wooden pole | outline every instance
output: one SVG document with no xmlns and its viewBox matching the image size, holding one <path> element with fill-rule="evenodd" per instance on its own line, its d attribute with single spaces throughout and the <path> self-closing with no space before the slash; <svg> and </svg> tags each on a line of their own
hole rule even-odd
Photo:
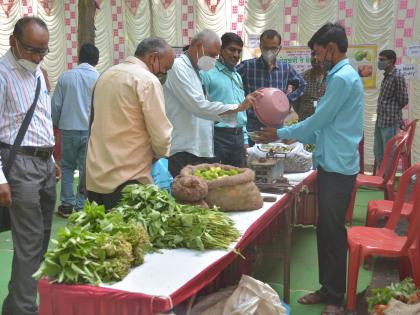
<svg viewBox="0 0 420 315">
<path fill-rule="evenodd" d="M 78 3 L 78 45 L 79 49 L 83 44 L 88 43 L 95 44 L 95 18 L 96 8 L 94 0 L 79 0 Z"/>
</svg>

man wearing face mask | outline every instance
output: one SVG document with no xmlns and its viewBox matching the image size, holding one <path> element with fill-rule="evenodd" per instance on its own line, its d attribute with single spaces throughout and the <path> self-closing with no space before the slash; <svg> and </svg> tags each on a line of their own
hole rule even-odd
<svg viewBox="0 0 420 315">
<path fill-rule="evenodd" d="M 374 154 L 377 166 L 380 167 L 383 159 L 386 145 L 391 138 L 396 135 L 399 129 L 403 127 L 402 112 L 402 108 L 408 104 L 409 100 L 405 79 L 403 75 L 399 70 L 395 68 L 396 58 L 396 53 L 392 50 L 384 50 L 379 53 L 378 64 L 378 69 L 384 71 L 384 78 L 382 82 L 377 107 L 377 118 L 375 126 L 374 141 Z"/>
<path fill-rule="evenodd" d="M 10 219 L 13 244 L 13 263 L 8 295 L 3 303 L 2 315 L 34 315 L 39 313 L 36 302 L 37 294 L 37 283 L 31 275 L 38 269 L 49 242 L 52 219 L 56 198 L 56 175 L 59 176 L 59 168 L 55 166 L 52 156 L 54 144 L 53 127 L 51 116 L 51 106 L 47 88 L 40 64 L 48 51 L 49 33 L 46 25 L 41 19 L 34 17 L 25 17 L 17 21 L 9 41 L 11 47 L 0 60 L 0 206 L 9 208 Z M 34 111 L 20 146 L 15 150 L 16 154 L 13 160 L 8 159 L 25 116 L 31 107 Z M 40 87 L 38 101 L 34 103 L 38 83 Z"/>
<path fill-rule="evenodd" d="M 147 184 L 152 183 L 151 170 L 152 161 L 168 155 L 171 141 L 172 126 L 165 113 L 164 97 L 162 87 L 165 80 L 167 71 L 172 67 L 174 60 L 174 53 L 172 49 L 163 39 L 156 37 L 151 37 L 144 40 L 138 45 L 134 56 L 129 57 L 123 62 L 110 68 L 100 76 L 94 89 L 93 100 L 93 107 L 91 111 L 91 131 L 88 143 L 86 166 L 86 186 L 88 199 L 102 205 L 107 209 L 113 208 L 121 199 L 121 190 L 130 183 L 140 183 Z"/>
<path fill-rule="evenodd" d="M 265 30 L 260 37 L 260 41 L 261 57 L 242 61 L 237 67 L 237 71 L 241 75 L 243 82 L 245 94 L 251 93 L 261 88 L 278 88 L 288 95 L 289 102 L 291 103 L 295 101 L 303 94 L 306 84 L 305 80 L 298 74 L 292 66 L 280 60 L 276 60 L 281 48 L 281 36 L 276 30 Z M 260 130 L 263 125 L 259 122 L 253 109 L 249 109 L 247 112 L 248 119 L 247 130 L 252 131 Z M 288 93 L 289 82 L 297 82 L 292 93 Z"/>
<path fill-rule="evenodd" d="M 225 103 L 241 103 L 245 99 L 243 88 L 242 80 L 235 67 L 238 62 L 242 52 L 243 45 L 243 41 L 237 34 L 228 32 L 221 37 L 222 44 L 219 57 L 214 68 L 206 72 L 202 71 L 200 73 L 203 84 L 209 95 L 210 101 L 219 101 Z M 238 112 L 236 118 L 236 123 L 234 127 L 229 127 L 222 122 L 217 123 L 214 128 L 214 146 L 216 162 L 241 167 L 245 166 L 245 154 L 248 143 L 248 137 L 246 129 L 247 116 L 245 112 Z"/>
<path fill-rule="evenodd" d="M 168 79 L 164 87 L 167 114 L 174 127 L 169 164 L 169 169 L 174 178 L 184 166 L 213 162 L 214 158 L 213 129 L 214 121 L 222 121 L 230 128 L 235 128 L 237 123 L 236 113 L 243 111 L 252 106 L 259 92 L 249 95 L 241 102 L 237 100 L 233 103 L 212 102 L 207 99 L 208 94 L 199 75 L 199 71 L 209 71 L 216 65 L 216 57 L 220 54 L 221 41 L 218 35 L 213 31 L 205 29 L 194 36 L 186 53 L 176 59 L 173 68 L 168 74 Z"/>
<path fill-rule="evenodd" d="M 260 140 L 264 143 L 270 142 L 280 139 L 296 139 L 304 143 L 315 144 L 316 148 L 314 153 L 317 166 L 317 170 L 319 214 L 317 226 L 317 240 L 320 289 L 301 297 L 297 302 L 305 304 L 327 303 L 323 315 L 344 314 L 342 307 L 346 286 L 347 237 L 345 225 L 345 216 L 355 184 L 356 177 L 359 171 L 359 155 L 358 146 L 363 134 L 364 94 L 362 82 L 357 72 L 350 64 L 346 56 L 348 42 L 345 30 L 341 25 L 329 23 L 319 29 L 312 38 L 316 61 L 321 62 L 323 69 L 327 74 L 327 87 L 324 95 L 320 100 L 313 115 L 294 125 L 276 130 L 272 128 L 263 128 Z"/>
</svg>

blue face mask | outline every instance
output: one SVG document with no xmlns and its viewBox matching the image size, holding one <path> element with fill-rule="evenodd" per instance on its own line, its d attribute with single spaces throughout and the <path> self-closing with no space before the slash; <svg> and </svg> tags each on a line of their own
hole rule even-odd
<svg viewBox="0 0 420 315">
<path fill-rule="evenodd" d="M 388 63 L 385 61 L 379 60 L 378 63 L 378 69 L 380 70 L 384 70 L 388 67 Z"/>
</svg>

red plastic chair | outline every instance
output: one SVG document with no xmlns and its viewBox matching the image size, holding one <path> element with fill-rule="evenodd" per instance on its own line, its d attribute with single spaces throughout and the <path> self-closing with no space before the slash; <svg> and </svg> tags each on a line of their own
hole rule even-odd
<svg viewBox="0 0 420 315">
<path fill-rule="evenodd" d="M 389 200 L 394 200 L 394 192 L 395 176 L 398 165 L 399 158 L 404 145 L 405 145 L 408 137 L 408 133 L 402 133 L 404 134 L 399 134 L 390 139 L 387 144 L 383 161 L 377 175 L 372 175 L 358 174 L 356 180 L 355 187 L 347 210 L 346 219 L 347 223 L 352 221 L 355 199 L 358 188 L 363 186 L 384 190 L 384 199 Z"/>
<path fill-rule="evenodd" d="M 400 158 L 402 162 L 402 171 L 405 172 L 410 166 L 411 168 L 411 152 L 417 123 L 419 119 L 416 119 L 412 121 L 407 125 L 406 126 L 406 131 L 407 131 L 409 135 L 408 136 L 407 143 L 405 147 L 401 153 L 401 157 Z"/>
<path fill-rule="evenodd" d="M 391 213 L 394 202 L 390 200 L 369 200 L 368 205 L 366 219 L 366 226 L 374 227 L 378 225 L 378 222 L 381 217 L 389 217 Z M 413 207 L 413 200 L 414 196 L 412 194 L 410 198 L 407 202 L 403 202 L 403 207 L 401 211 L 401 216 L 409 220 Z"/>
<path fill-rule="evenodd" d="M 394 231 L 401 216 L 401 212 L 404 202 L 404 197 L 408 187 L 411 178 L 414 174 L 420 179 L 420 162 L 407 170 L 401 177 L 397 193 L 389 220 L 384 228 L 379 228 L 358 226 L 349 228 L 347 234 L 349 249 L 348 281 L 347 288 L 347 308 L 351 311 L 355 311 L 356 303 L 356 292 L 359 269 L 365 258 L 369 256 L 379 256 L 400 258 L 400 262 L 405 263 L 408 261 L 411 267 L 414 281 L 417 286 L 420 286 L 420 249 L 419 245 L 420 235 L 420 196 L 420 180 L 416 181 L 413 191 L 413 209 L 406 236 L 400 236 Z M 404 275 L 400 271 L 400 276 Z"/>
<path fill-rule="evenodd" d="M 405 125 L 405 132 L 408 132 L 409 134 L 407 141 L 407 143 L 401 154 L 400 158 L 402 162 L 402 170 L 403 172 L 407 170 L 411 165 L 411 153 L 416 127 L 416 126 L 418 119 L 416 119 Z M 376 175 L 377 162 L 374 159 L 373 174 L 374 175 Z"/>
</svg>

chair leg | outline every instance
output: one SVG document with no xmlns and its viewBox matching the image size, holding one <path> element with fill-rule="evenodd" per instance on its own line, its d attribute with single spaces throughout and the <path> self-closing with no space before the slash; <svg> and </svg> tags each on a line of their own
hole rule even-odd
<svg viewBox="0 0 420 315">
<path fill-rule="evenodd" d="M 361 260 L 361 249 L 358 245 L 353 248 L 349 247 L 349 261 L 348 268 L 347 291 L 347 309 L 351 311 L 356 311 L 356 296 L 358 277 Z"/>
<path fill-rule="evenodd" d="M 411 276 L 410 264 L 411 264 L 409 259 L 407 256 L 403 256 L 399 258 L 399 277 L 401 281 L 406 278 Z"/>
<path fill-rule="evenodd" d="M 345 220 L 351 224 L 352 223 L 353 211 L 354 213 L 355 200 L 358 188 L 360 187 L 356 185 L 355 185 L 349 204 L 348 208 L 347 209 L 346 216 Z"/>
<path fill-rule="evenodd" d="M 394 186 L 392 185 L 387 184 L 384 191 L 384 199 L 387 200 L 394 200 L 395 198 Z"/>
<path fill-rule="evenodd" d="M 413 279 L 416 286 L 419 287 L 420 287 L 420 248 L 416 247 L 418 248 L 411 249 L 408 254 L 411 266 L 412 274 Z"/>
</svg>

